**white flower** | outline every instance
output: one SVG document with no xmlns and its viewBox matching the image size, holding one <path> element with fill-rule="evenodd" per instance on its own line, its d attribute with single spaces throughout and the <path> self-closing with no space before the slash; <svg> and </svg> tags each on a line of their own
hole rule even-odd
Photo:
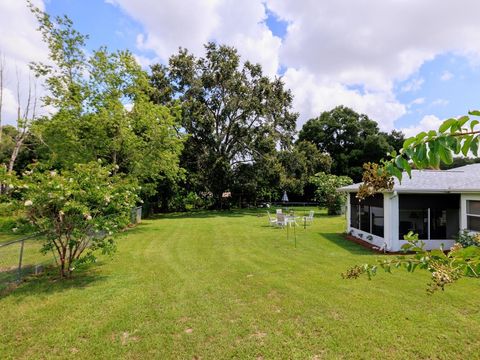
<svg viewBox="0 0 480 360">
<path fill-rule="evenodd" d="M 18 228 L 16 227 L 12 229 L 13 232 L 17 232 L 18 230 Z"/>
<path fill-rule="evenodd" d="M 92 220 L 92 216 L 90 215 L 89 214 L 86 218 L 87 222 L 88 221 Z"/>
<path fill-rule="evenodd" d="M 34 203 L 30 200 L 26 200 L 28 201 L 25 201 L 24 205 L 27 206 L 32 206 L 33 204 Z"/>
<path fill-rule="evenodd" d="M 50 174 L 52 177 L 56 176 L 57 172 L 56 174 L 56 171 L 51 171 Z"/>
</svg>

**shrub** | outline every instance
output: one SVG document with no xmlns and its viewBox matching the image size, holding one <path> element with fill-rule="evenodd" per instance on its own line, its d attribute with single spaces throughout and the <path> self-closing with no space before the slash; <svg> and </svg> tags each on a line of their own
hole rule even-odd
<svg viewBox="0 0 480 360">
<path fill-rule="evenodd" d="M 64 171 L 60 173 L 53 171 L 43 171 L 36 169 L 25 174 L 21 188 L 25 210 L 26 218 L 35 230 L 45 234 L 45 242 L 42 249 L 45 252 L 52 250 L 58 253 L 61 277 L 69 277 L 77 265 L 97 260 L 94 254 L 97 249 L 105 253 L 111 253 L 116 249 L 111 234 L 124 228 L 129 222 L 130 211 L 138 199 L 136 194 L 138 190 L 132 182 L 117 175 L 112 175 L 113 167 L 102 167 L 100 163 L 93 162 L 88 164 L 76 165 L 72 171 Z"/>
<path fill-rule="evenodd" d="M 472 246 L 476 246 L 479 247 L 480 245 L 480 233 L 473 233 L 465 229 L 464 228 L 459 234 L 456 240 L 456 242 L 460 244 L 464 247 Z"/>
<path fill-rule="evenodd" d="M 341 187 L 353 183 L 352 179 L 346 176 L 337 176 L 320 172 L 310 178 L 310 183 L 316 187 L 315 196 L 316 201 L 318 201 L 320 206 L 327 207 L 329 215 L 340 215 L 342 207 L 345 203 L 347 195 L 336 190 Z"/>
</svg>

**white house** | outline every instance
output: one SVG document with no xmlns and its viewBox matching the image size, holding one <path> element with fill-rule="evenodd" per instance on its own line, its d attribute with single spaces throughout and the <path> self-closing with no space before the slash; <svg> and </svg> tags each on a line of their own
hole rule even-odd
<svg viewBox="0 0 480 360">
<path fill-rule="evenodd" d="M 347 232 L 386 251 L 393 252 L 399 251 L 404 243 L 403 236 L 411 231 L 419 234 L 419 238 L 425 242 L 427 249 L 440 248 L 441 244 L 448 250 L 454 243 L 454 239 L 462 229 L 480 232 L 480 164 L 473 164 L 449 170 L 413 170 L 411 179 L 405 173 L 401 184 L 396 178 L 393 190 L 379 193 L 360 202 L 356 197 L 356 193 L 360 184 L 355 184 L 338 189 L 349 193 L 347 204 Z"/>
</svg>

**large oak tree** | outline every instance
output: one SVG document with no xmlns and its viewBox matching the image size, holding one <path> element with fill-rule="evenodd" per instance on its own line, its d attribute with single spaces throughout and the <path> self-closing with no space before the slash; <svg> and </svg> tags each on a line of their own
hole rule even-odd
<svg viewBox="0 0 480 360">
<path fill-rule="evenodd" d="M 284 88 L 281 78 L 270 78 L 264 75 L 261 66 L 247 61 L 242 63 L 236 48 L 208 42 L 204 57 L 196 57 L 183 48 L 170 58 L 168 67 L 158 65 L 153 67 L 152 82 L 158 89 L 152 97 L 160 102 L 179 100 L 182 105 L 182 128 L 189 136 L 186 144 L 182 163 L 189 173 L 189 180 L 197 190 L 212 194 L 220 207 L 222 193 L 228 190 L 233 181 L 234 171 L 240 164 L 251 163 L 254 159 L 267 155 L 261 145 L 264 138 L 274 139 L 276 146 L 281 149 L 290 146 L 294 135 L 297 116 L 292 110 L 292 94 Z"/>
<path fill-rule="evenodd" d="M 309 141 L 315 144 L 319 150 L 327 152 L 333 158 L 332 173 L 338 175 L 346 175 L 360 182 L 363 172 L 363 164 L 370 161 L 378 161 L 389 152 L 400 148 L 404 138 L 401 132 L 393 131 L 389 134 L 380 131 L 377 123 L 364 114 L 360 114 L 347 107 L 339 106 L 329 111 L 323 112 L 319 117 L 308 120 L 299 133 L 299 139 Z"/>
</svg>

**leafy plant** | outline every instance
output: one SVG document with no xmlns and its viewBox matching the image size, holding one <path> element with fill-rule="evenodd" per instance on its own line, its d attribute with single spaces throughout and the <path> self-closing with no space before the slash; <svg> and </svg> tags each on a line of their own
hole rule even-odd
<svg viewBox="0 0 480 360">
<path fill-rule="evenodd" d="M 343 279 L 356 279 L 365 274 L 370 279 L 377 274 L 378 267 L 382 269 L 387 273 L 391 273 L 393 269 L 402 268 L 412 273 L 417 269 L 428 270 L 431 274 L 431 281 L 428 285 L 427 292 L 431 294 L 438 290 L 444 290 L 445 286 L 454 282 L 463 276 L 480 278 L 480 247 L 474 246 L 470 246 L 465 248 L 459 243 L 455 244 L 446 255 L 442 248 L 429 251 L 424 249 L 424 242 L 418 239 L 418 235 L 410 231 L 404 238 L 408 242 L 401 247 L 406 252 L 414 252 L 414 255 L 405 255 L 392 258 L 378 260 L 376 264 L 355 265 L 342 274 Z"/>
<path fill-rule="evenodd" d="M 421 169 L 430 168 L 439 170 L 441 162 L 447 165 L 452 163 L 455 155 L 467 156 L 469 153 L 478 158 L 480 142 L 480 132 L 478 128 L 479 120 L 474 117 L 480 116 L 480 110 L 470 111 L 467 115 L 457 118 L 451 118 L 444 121 L 438 130 L 423 131 L 416 135 L 405 140 L 402 148 L 398 152 L 394 151 L 388 154 L 389 158 L 385 160 L 381 160 L 379 164 L 368 164 L 364 165 L 363 183 L 360 187 L 357 197 L 362 199 L 383 190 L 392 190 L 394 183 L 393 178 L 397 178 L 401 182 L 405 172 L 411 178 L 413 168 Z"/>
<path fill-rule="evenodd" d="M 480 246 L 480 234 L 478 233 L 473 233 L 465 229 L 464 228 L 459 234 L 456 241 L 464 247 L 473 246 Z"/>
<path fill-rule="evenodd" d="M 405 140 L 403 147 L 398 153 L 394 151 L 389 154 L 389 159 L 381 161 L 380 165 L 376 164 L 365 164 L 364 183 L 360 186 L 357 197 L 363 199 L 380 191 L 392 190 L 394 185 L 394 178 L 401 182 L 404 172 L 411 177 L 413 168 L 431 168 L 438 169 L 441 163 L 448 164 L 453 163 L 453 156 L 461 154 L 465 156 L 471 153 L 477 158 L 480 144 L 480 131 L 478 127 L 480 121 L 472 117 L 480 117 L 480 110 L 471 111 L 465 116 L 445 120 L 437 131 L 422 132 Z M 441 250 L 424 251 L 423 242 L 418 242 L 418 237 L 411 233 L 406 236 L 407 244 L 403 246 L 404 250 L 416 252 L 413 257 L 400 257 L 395 260 L 382 260 L 376 265 L 367 264 L 349 269 L 343 276 L 347 278 L 356 278 L 365 272 L 370 279 L 379 266 L 389 273 L 393 267 L 402 267 L 411 273 L 417 268 L 428 270 L 432 273 L 432 280 L 427 291 L 432 292 L 443 288 L 463 276 L 480 277 L 480 248 L 478 244 L 478 235 L 469 235 L 464 232 L 460 234 L 458 242 L 451 248 L 450 253 L 446 254 Z"/>
<path fill-rule="evenodd" d="M 19 191 L 22 195 L 26 218 L 36 231 L 44 234 L 45 240 L 42 251 L 46 252 L 52 250 L 57 253 L 61 277 L 69 277 L 78 265 L 96 261 L 95 253 L 98 249 L 105 254 L 110 254 L 116 249 L 111 234 L 123 229 L 129 222 L 130 211 L 137 201 L 138 188 L 132 182 L 112 173 L 112 166 L 104 167 L 98 162 L 93 163 L 76 165 L 72 171 L 65 170 L 61 173 L 35 168 L 31 171 L 24 174 L 23 185 Z"/>
<path fill-rule="evenodd" d="M 310 183 L 316 187 L 315 194 L 315 198 L 320 206 L 327 207 L 329 215 L 339 215 L 341 208 L 345 203 L 346 199 L 346 194 L 337 191 L 338 188 L 353 183 L 352 179 L 346 176 L 339 176 L 323 173 L 325 172 L 320 172 L 310 178 Z"/>
</svg>

